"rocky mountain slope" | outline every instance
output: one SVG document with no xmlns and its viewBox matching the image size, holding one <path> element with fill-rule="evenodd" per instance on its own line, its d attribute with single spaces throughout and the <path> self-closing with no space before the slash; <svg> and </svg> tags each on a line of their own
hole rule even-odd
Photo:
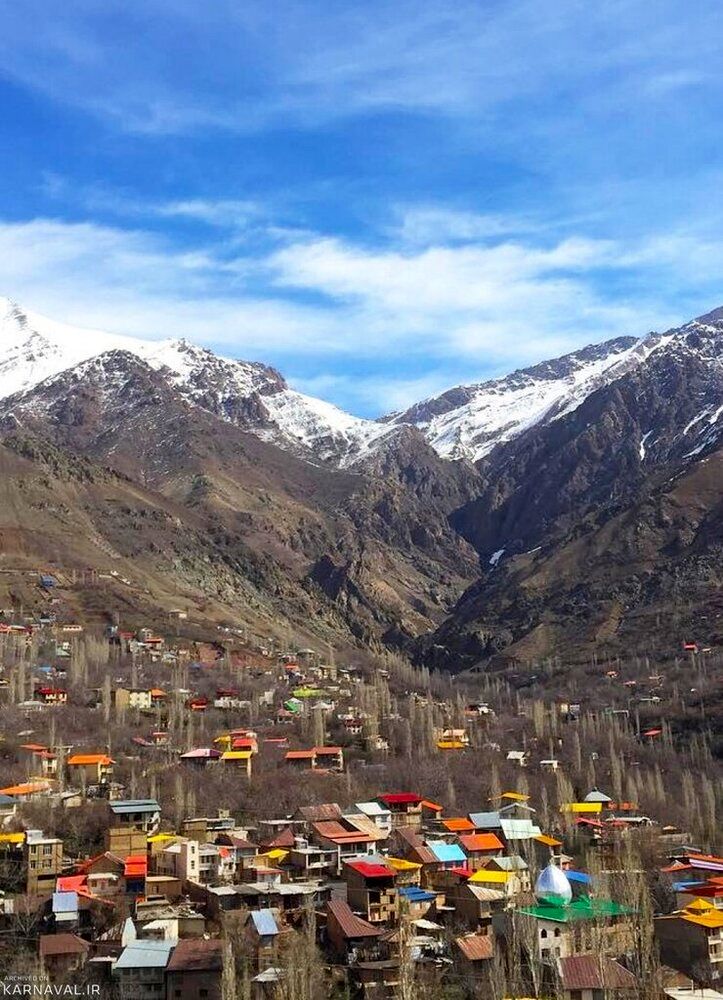
<svg viewBox="0 0 723 1000">
<path fill-rule="evenodd" d="M 89 337 L 0 301 L 0 431 L 12 456 L 23 441 L 23 462 L 38 463 L 48 449 L 98 476 L 111 475 L 145 498 L 150 525 L 169 512 L 188 528 L 189 553 L 181 536 L 147 563 L 134 542 L 135 531 L 137 503 L 105 506 L 93 530 L 103 536 L 91 566 L 130 558 L 140 586 L 154 593 L 163 574 L 199 604 L 210 601 L 238 616 L 259 608 L 267 618 L 314 621 L 321 629 L 362 641 L 406 645 L 423 661 L 457 670 L 500 657 L 536 658 L 572 649 L 585 657 L 601 643 L 611 650 L 642 643 L 650 630 L 667 643 L 694 629 L 694 610 L 714 624 L 720 576 L 721 445 L 723 428 L 723 309 L 666 333 L 612 340 L 489 382 L 456 388 L 382 421 L 363 420 L 289 388 L 280 373 L 262 364 L 225 359 L 185 341 L 143 341 L 98 333 Z M 42 533 L 57 540 L 49 548 L 77 565 L 90 558 L 84 538 L 74 558 L 67 525 L 79 525 L 96 502 L 78 496 L 79 511 L 68 498 L 57 508 L 45 498 L 42 528 L 22 534 L 28 566 L 43 559 Z M 7 485 L 12 538 L 21 537 L 27 476 L 21 488 Z M 45 463 L 33 480 L 52 490 L 53 476 Z"/>
<path fill-rule="evenodd" d="M 217 568 L 228 565 L 256 589 L 255 601 L 288 621 L 316 620 L 320 626 L 372 643 L 387 634 L 414 636 L 439 621 L 476 570 L 475 552 L 449 525 L 448 514 L 477 493 L 480 478 L 471 467 L 443 462 L 413 430 L 414 469 L 419 481 L 413 483 L 405 470 L 411 459 L 389 457 L 384 478 L 366 471 L 351 472 L 298 458 L 189 400 L 164 370 L 128 351 L 112 349 L 6 399 L 0 406 L 0 430 L 7 436 L 43 443 L 119 475 L 153 498 L 150 507 L 172 508 L 209 542 L 200 557 L 208 571 L 194 577 L 198 599 L 217 596 Z M 112 509 L 101 529 L 115 551 L 134 559 L 134 574 L 143 585 L 147 562 L 135 557 L 136 543 L 127 521 Z M 182 577 L 186 558 L 180 553 L 174 575 Z M 239 587 L 239 613 L 246 603 L 244 586 Z M 36 538 L 36 554 L 46 551 L 42 537 Z M 228 608 L 230 593 L 224 588 L 223 600 Z"/>
<path fill-rule="evenodd" d="M 454 512 L 451 522 L 481 555 L 482 577 L 463 596 L 445 625 L 424 643 L 425 656 L 458 668 L 501 653 L 533 659 L 573 644 L 586 656 L 601 638 L 620 648 L 644 635 L 670 643 L 675 635 L 723 636 L 720 599 L 723 534 L 723 313 L 717 312 L 660 337 L 654 350 L 619 379 L 594 391 L 573 411 L 531 428 L 488 457 L 483 472 L 484 486 L 478 498 Z"/>
</svg>

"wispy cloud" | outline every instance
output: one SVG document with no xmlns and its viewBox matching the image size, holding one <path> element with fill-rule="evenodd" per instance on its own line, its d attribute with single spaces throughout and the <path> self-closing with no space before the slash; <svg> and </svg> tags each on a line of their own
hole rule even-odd
<svg viewBox="0 0 723 1000">
<path fill-rule="evenodd" d="M 81 326 L 146 337 L 188 336 L 237 356 L 270 361 L 295 374 L 298 384 L 368 413 L 396 408 L 456 381 L 469 381 L 621 333 L 642 333 L 687 318 L 679 303 L 687 298 L 702 310 L 718 303 L 707 296 L 723 266 L 723 247 L 688 235 L 666 234 L 638 244 L 579 237 L 547 242 L 532 237 L 436 246 L 363 246 L 324 236 L 297 238 L 270 252 L 231 254 L 225 241 L 176 246 L 169 236 L 146 230 L 37 219 L 27 223 L 0 223 L 0 289 L 32 309 Z"/>
</svg>

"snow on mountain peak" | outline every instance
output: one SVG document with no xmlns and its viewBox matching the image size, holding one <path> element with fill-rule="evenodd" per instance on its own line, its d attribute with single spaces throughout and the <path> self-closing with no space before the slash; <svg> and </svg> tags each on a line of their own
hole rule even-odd
<svg viewBox="0 0 723 1000">
<path fill-rule="evenodd" d="M 443 458 L 478 460 L 535 424 L 552 422 L 576 409 L 587 396 L 661 353 L 690 352 L 714 367 L 722 364 L 723 308 L 664 334 L 653 333 L 644 338 L 620 337 L 485 382 L 459 386 L 378 421 L 353 416 L 330 403 L 292 390 L 276 370 L 260 363 L 228 359 L 185 339 L 145 340 L 71 327 L 24 310 L 11 300 L 0 298 L 0 398 L 28 391 L 41 382 L 109 351 L 127 351 L 155 370 L 188 401 L 267 440 L 314 460 L 352 467 L 406 428 L 416 427 Z"/>
</svg>

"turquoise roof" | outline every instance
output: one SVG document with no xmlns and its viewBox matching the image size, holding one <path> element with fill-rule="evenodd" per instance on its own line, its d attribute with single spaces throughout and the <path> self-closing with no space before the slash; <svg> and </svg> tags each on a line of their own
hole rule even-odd
<svg viewBox="0 0 723 1000">
<path fill-rule="evenodd" d="M 612 900 L 582 896 L 566 905 L 559 905 L 542 900 L 533 906 L 521 908 L 519 912 L 532 916 L 539 919 L 562 923 L 572 923 L 582 921 L 608 918 L 626 915 L 632 912 L 630 909 Z"/>
</svg>

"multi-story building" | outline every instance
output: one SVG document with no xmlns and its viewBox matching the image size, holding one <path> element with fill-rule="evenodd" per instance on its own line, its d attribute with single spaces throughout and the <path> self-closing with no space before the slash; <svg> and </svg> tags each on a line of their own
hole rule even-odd
<svg viewBox="0 0 723 1000">
<path fill-rule="evenodd" d="M 347 900 L 352 910 L 362 915 L 363 919 L 374 925 L 395 921 L 399 912 L 399 903 L 396 885 L 396 873 L 394 869 L 384 864 L 370 861 L 359 860 L 346 862 L 343 873 L 347 884 Z"/>
</svg>

